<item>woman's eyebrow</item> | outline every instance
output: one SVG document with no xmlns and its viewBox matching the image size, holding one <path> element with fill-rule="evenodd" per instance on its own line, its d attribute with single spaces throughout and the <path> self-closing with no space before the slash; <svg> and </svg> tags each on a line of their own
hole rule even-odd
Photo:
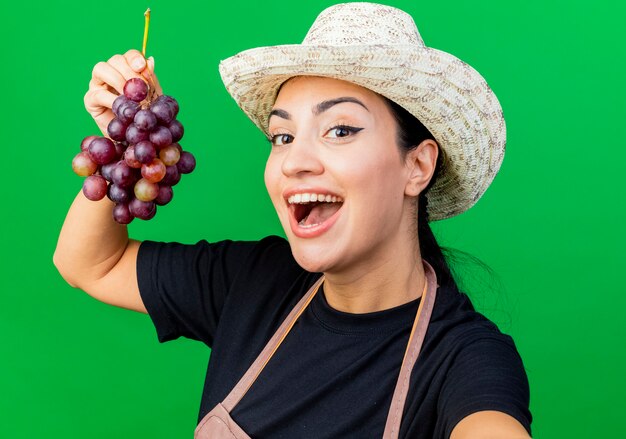
<svg viewBox="0 0 626 439">
<path fill-rule="evenodd" d="M 287 111 L 279 109 L 273 109 L 270 113 L 268 119 L 272 117 L 270 116 L 277 116 L 287 120 L 291 120 L 291 116 Z"/>
<path fill-rule="evenodd" d="M 333 99 L 324 101 L 316 105 L 313 110 L 313 114 L 317 115 L 340 103 L 349 102 L 355 103 L 363 107 L 369 112 L 369 109 L 361 101 L 356 98 L 352 97 L 340 97 Z"/>
<path fill-rule="evenodd" d="M 348 102 L 355 103 L 363 107 L 369 112 L 369 109 L 361 101 L 356 98 L 352 97 L 340 97 L 334 99 L 323 101 L 318 104 L 314 107 L 312 111 L 314 115 L 318 115 L 336 105 L 341 103 Z M 270 113 L 268 119 L 272 116 L 277 116 L 287 120 L 291 120 L 291 115 L 286 111 L 281 109 L 275 108 Z"/>
</svg>

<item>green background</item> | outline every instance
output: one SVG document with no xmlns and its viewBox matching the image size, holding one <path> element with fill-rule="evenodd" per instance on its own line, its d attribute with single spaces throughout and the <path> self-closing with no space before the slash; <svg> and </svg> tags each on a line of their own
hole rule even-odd
<svg viewBox="0 0 626 439">
<path fill-rule="evenodd" d="M 72 173 L 71 162 L 83 137 L 98 130 L 82 106 L 93 64 L 141 44 L 144 9 L 153 8 L 149 53 L 156 58 L 156 70 L 167 93 L 177 97 L 186 131 L 183 146 L 196 154 L 198 169 L 179 183 L 174 201 L 149 222 L 134 221 L 129 230 L 134 238 L 194 242 L 200 239 L 253 239 L 282 232 L 261 180 L 268 146 L 251 122 L 240 112 L 223 87 L 217 69 L 218 61 L 250 47 L 300 42 L 317 14 L 331 1 L 288 2 L 132 1 L 115 0 L 107 2 L 14 2 L 2 5 L 0 36 L 2 47 L 2 171 L 0 304 L 0 437 L 125 438 L 172 438 L 193 437 L 209 349 L 187 339 L 160 345 L 148 316 L 108 306 L 65 284 L 52 264 L 52 254 L 65 213 L 83 180 Z M 466 214 L 433 225 L 441 242 L 481 258 L 498 276 L 493 279 L 471 264 L 461 264 L 466 287 L 478 306 L 516 340 L 530 378 L 534 436 L 562 438 L 617 437 L 625 430 L 624 272 L 626 265 L 624 166 L 625 37 L 622 1 L 411 1 L 388 1 L 412 14 L 427 45 L 453 53 L 484 74 L 503 105 L 508 129 L 507 153 L 499 175 L 480 202 Z"/>
</svg>

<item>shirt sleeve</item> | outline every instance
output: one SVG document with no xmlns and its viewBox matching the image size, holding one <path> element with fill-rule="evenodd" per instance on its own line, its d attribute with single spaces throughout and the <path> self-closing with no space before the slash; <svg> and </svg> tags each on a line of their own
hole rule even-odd
<svg viewBox="0 0 626 439">
<path fill-rule="evenodd" d="M 203 240 L 193 245 L 144 241 L 140 246 L 137 261 L 137 276 L 141 298 L 155 326 L 158 338 L 161 343 L 183 337 L 201 341 L 210 347 L 220 318 L 221 311 L 233 281 L 255 244 L 254 242 L 223 241 L 215 243 L 209 243 Z"/>
<path fill-rule="evenodd" d="M 502 334 L 481 338 L 463 347 L 455 359 L 449 371 L 441 393 L 438 410 L 444 416 L 445 428 L 445 437 L 448 438 L 456 425 L 465 417 L 476 412 L 487 410 L 504 412 L 519 421 L 529 433 L 532 417 L 529 408 L 530 391 L 527 376 L 521 359 L 511 338 Z"/>
</svg>

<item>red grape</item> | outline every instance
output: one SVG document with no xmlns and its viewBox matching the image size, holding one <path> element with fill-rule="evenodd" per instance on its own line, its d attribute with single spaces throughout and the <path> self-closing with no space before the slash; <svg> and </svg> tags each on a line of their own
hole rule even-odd
<svg viewBox="0 0 626 439">
<path fill-rule="evenodd" d="M 137 181 L 137 177 L 134 170 L 124 161 L 119 161 L 116 165 L 111 171 L 111 179 L 113 183 L 123 188 L 129 188 Z"/>
<path fill-rule="evenodd" d="M 137 112 L 141 109 L 140 105 L 136 102 L 127 99 L 126 101 L 122 102 L 118 108 L 117 116 L 123 123 L 128 124 L 132 123 Z"/>
<path fill-rule="evenodd" d="M 169 106 L 172 111 L 173 118 L 175 118 L 177 115 L 179 111 L 179 107 L 178 103 L 173 97 L 165 95 L 163 95 L 158 97 L 155 101 L 156 102 L 161 102 L 165 103 Z"/>
<path fill-rule="evenodd" d="M 109 139 L 102 137 L 98 137 L 92 141 L 89 145 L 89 154 L 92 160 L 98 164 L 103 165 L 111 162 L 115 159 L 116 151 L 114 143 Z"/>
<path fill-rule="evenodd" d="M 182 124 L 177 120 L 173 120 L 167 127 L 170 132 L 171 132 L 172 140 L 173 142 L 177 142 L 182 139 L 182 138 L 184 134 L 184 128 Z"/>
<path fill-rule="evenodd" d="M 173 191 L 171 186 L 168 186 L 162 185 L 159 187 L 159 191 L 157 196 L 154 201 L 157 205 L 165 205 L 169 203 L 172 199 L 173 197 Z"/>
<path fill-rule="evenodd" d="M 149 140 L 145 140 L 136 144 L 134 148 L 134 153 L 137 160 L 143 164 L 148 164 L 156 158 L 156 150 L 153 144 Z"/>
<path fill-rule="evenodd" d="M 100 136 L 92 135 L 84 138 L 81 143 L 81 151 L 87 151 L 90 143 L 94 140 Z"/>
<path fill-rule="evenodd" d="M 135 184 L 134 189 L 134 194 L 136 198 L 142 201 L 151 201 L 155 199 L 159 193 L 159 188 L 158 184 L 149 181 L 144 178 L 142 178 Z"/>
<path fill-rule="evenodd" d="M 177 166 L 173 165 L 174 166 L 166 166 L 166 173 L 163 179 L 159 183 L 163 185 L 173 186 L 177 184 L 181 179 L 181 175 L 178 170 Z"/>
<path fill-rule="evenodd" d="M 180 157 L 180 153 L 178 149 L 173 145 L 162 148 L 159 152 L 159 157 L 166 166 L 170 166 L 175 165 L 179 161 Z"/>
<path fill-rule="evenodd" d="M 158 148 L 167 146 L 172 143 L 172 136 L 169 130 L 164 126 L 157 126 L 150 134 L 150 141 Z"/>
<path fill-rule="evenodd" d="M 149 110 L 142 110 L 138 111 L 134 118 L 134 122 L 137 127 L 148 132 L 153 130 L 157 125 L 157 119 L 155 115 Z"/>
<path fill-rule="evenodd" d="M 128 100 L 123 94 L 119 96 L 113 101 L 112 108 L 113 113 L 119 118 L 119 114 L 118 114 L 120 106 L 124 103 L 128 101 Z"/>
<path fill-rule="evenodd" d="M 77 154 L 74 158 L 72 162 L 72 168 L 75 173 L 80 176 L 85 177 L 89 176 L 93 174 L 97 171 L 98 167 L 97 163 L 94 162 L 86 151 L 84 151 Z"/>
<path fill-rule="evenodd" d="M 83 192 L 86 198 L 93 201 L 97 201 L 103 199 L 107 192 L 107 183 L 103 176 L 97 175 L 91 175 L 86 178 L 83 184 Z"/>
<path fill-rule="evenodd" d="M 122 123 L 118 118 L 112 119 L 107 128 L 107 131 L 111 139 L 118 141 L 122 141 L 125 139 L 125 135 L 127 127 L 126 125 Z"/>
<path fill-rule="evenodd" d="M 120 203 L 115 206 L 113 210 L 113 216 L 114 220 L 120 224 L 129 224 L 134 218 L 129 209 L 128 204 Z"/>
<path fill-rule="evenodd" d="M 155 216 L 156 211 L 156 207 L 155 203 L 151 201 L 145 202 L 138 199 L 132 199 L 128 206 L 130 212 L 134 217 L 146 220 L 150 219 Z"/>
<path fill-rule="evenodd" d="M 117 203 L 127 203 L 131 200 L 131 196 L 129 192 L 125 189 L 115 184 L 110 184 L 108 188 L 107 194 L 109 199 Z"/>
<path fill-rule="evenodd" d="M 159 123 L 166 125 L 170 124 L 174 118 L 174 113 L 173 109 L 168 102 L 161 100 L 162 101 L 157 100 L 151 105 L 150 109 L 155 115 Z"/>
<path fill-rule="evenodd" d="M 139 129 L 135 124 L 131 124 L 126 131 L 126 137 L 125 137 L 129 144 L 136 144 L 149 138 L 150 132 Z"/>
<path fill-rule="evenodd" d="M 143 80 L 139 78 L 132 78 L 125 82 L 124 89 L 124 95 L 129 99 L 136 102 L 140 102 L 147 98 L 148 92 L 148 87 L 147 83 Z"/>
<path fill-rule="evenodd" d="M 189 151 L 184 151 L 181 155 L 180 159 L 176 165 L 180 173 L 185 174 L 191 173 L 195 169 L 196 163 L 195 157 Z"/>
<path fill-rule="evenodd" d="M 111 182 L 111 173 L 114 168 L 117 164 L 117 162 L 113 162 L 108 164 L 100 166 L 100 175 L 102 175 L 107 181 Z"/>
<path fill-rule="evenodd" d="M 137 168 L 135 169 L 141 168 L 142 164 L 142 163 L 137 160 L 135 156 L 135 145 L 130 145 L 126 150 L 124 154 L 124 161 L 132 168 Z"/>
<path fill-rule="evenodd" d="M 140 219 L 145 220 L 149 220 L 153 218 L 156 214 L 157 207 L 155 203 L 152 211 L 148 214 L 149 215 L 143 218 L 141 216 Z"/>
<path fill-rule="evenodd" d="M 165 175 L 166 171 L 166 167 L 160 159 L 156 158 L 147 164 L 143 164 L 141 168 L 141 175 L 147 180 L 153 183 L 157 183 L 162 180 Z"/>
</svg>

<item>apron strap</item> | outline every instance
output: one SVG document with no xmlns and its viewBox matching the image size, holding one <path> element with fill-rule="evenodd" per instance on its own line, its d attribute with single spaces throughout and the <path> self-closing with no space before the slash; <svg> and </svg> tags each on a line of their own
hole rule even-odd
<svg viewBox="0 0 626 439">
<path fill-rule="evenodd" d="M 424 260 L 423 262 L 426 278 L 426 282 L 425 289 L 420 302 L 401 368 L 399 377 L 397 381 L 383 436 L 383 439 L 393 439 L 398 438 L 403 411 L 410 384 L 411 373 L 420 351 L 424 340 L 434 305 L 438 285 L 435 272 L 429 263 Z"/>
<path fill-rule="evenodd" d="M 247 392 L 265 366 L 291 329 L 298 318 L 308 305 L 318 290 L 324 279 L 322 275 L 301 299 L 288 315 L 249 369 L 243 376 L 222 403 L 226 410 L 230 413 Z"/>
</svg>

